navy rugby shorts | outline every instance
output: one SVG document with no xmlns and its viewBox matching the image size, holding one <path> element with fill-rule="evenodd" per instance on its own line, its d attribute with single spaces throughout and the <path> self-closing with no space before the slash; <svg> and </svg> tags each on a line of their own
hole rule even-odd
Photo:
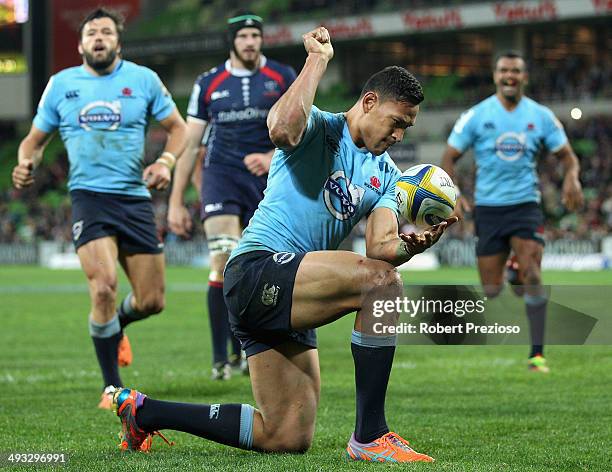
<svg viewBox="0 0 612 472">
<path fill-rule="evenodd" d="M 224 215 L 237 215 L 241 217 L 243 225 L 246 227 L 263 197 L 263 193 L 266 187 L 267 175 L 258 177 L 250 173 L 229 167 L 216 166 L 212 165 L 203 169 L 202 180 L 201 205 L 201 221 L 211 216 Z"/>
<path fill-rule="evenodd" d="M 273 348 L 285 342 L 292 341 L 313 348 L 317 347 L 316 333 L 315 329 L 295 330 L 291 328 L 291 314 L 293 290 L 297 271 L 305 253 L 254 251 L 237 256 L 229 261 L 226 267 L 224 277 L 224 294 L 229 313 L 229 320 L 232 331 L 239 340 L 247 357 Z"/>
<path fill-rule="evenodd" d="M 129 254 L 158 254 L 163 252 L 163 243 L 159 240 L 154 218 L 152 202 L 148 198 L 97 192 L 86 190 L 74 190 L 69 193 L 72 201 L 72 235 L 75 249 L 93 240 L 109 236 L 116 236 L 120 252 Z"/>
<path fill-rule="evenodd" d="M 477 238 L 476 251 L 477 256 L 486 256 L 501 253 L 508 253 L 510 249 L 510 238 L 514 236 L 525 239 L 532 239 L 544 245 L 544 218 L 540 205 L 534 202 L 505 206 L 476 206 L 474 211 L 475 229 Z"/>
</svg>

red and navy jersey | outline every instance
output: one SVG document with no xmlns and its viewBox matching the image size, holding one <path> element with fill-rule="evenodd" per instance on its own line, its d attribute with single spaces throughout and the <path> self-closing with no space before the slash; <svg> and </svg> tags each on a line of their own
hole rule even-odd
<svg viewBox="0 0 612 472">
<path fill-rule="evenodd" d="M 198 77 L 194 85 L 187 112 L 189 119 L 209 123 L 211 128 L 207 143 L 205 167 L 221 165 L 247 170 L 242 160 L 250 153 L 263 153 L 275 148 L 270 140 L 266 121 L 269 110 L 295 79 L 296 75 L 291 67 L 269 60 L 262 56 L 260 69 L 254 71 L 239 69 L 232 69 L 229 60 L 222 65 L 214 68 Z"/>
</svg>

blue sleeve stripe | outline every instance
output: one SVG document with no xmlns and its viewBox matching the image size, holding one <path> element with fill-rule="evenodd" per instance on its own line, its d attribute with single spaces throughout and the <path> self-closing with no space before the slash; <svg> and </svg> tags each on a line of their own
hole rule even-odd
<svg viewBox="0 0 612 472">
<path fill-rule="evenodd" d="M 239 443 L 240 447 L 248 450 L 252 449 L 253 435 L 254 414 L 255 410 L 251 405 L 246 404 L 242 404 L 241 407 L 240 422 Z"/>
<path fill-rule="evenodd" d="M 377 336 L 365 334 L 355 330 L 353 330 L 351 340 L 352 343 L 360 346 L 367 347 L 375 348 L 382 347 L 391 347 L 396 346 L 397 340 L 397 335 Z"/>
</svg>

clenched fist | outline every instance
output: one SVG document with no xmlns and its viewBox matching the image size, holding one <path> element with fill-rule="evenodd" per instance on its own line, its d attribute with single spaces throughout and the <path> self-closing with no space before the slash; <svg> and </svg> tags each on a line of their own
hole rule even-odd
<svg viewBox="0 0 612 472">
<path fill-rule="evenodd" d="M 20 189 L 30 186 L 34 182 L 33 171 L 34 165 L 31 159 L 24 160 L 14 167 L 12 174 L 12 180 L 15 188 Z"/>
<path fill-rule="evenodd" d="M 334 53 L 329 33 L 325 27 L 319 27 L 314 30 L 302 36 L 306 52 L 310 54 L 320 54 L 329 61 L 332 59 Z"/>
</svg>

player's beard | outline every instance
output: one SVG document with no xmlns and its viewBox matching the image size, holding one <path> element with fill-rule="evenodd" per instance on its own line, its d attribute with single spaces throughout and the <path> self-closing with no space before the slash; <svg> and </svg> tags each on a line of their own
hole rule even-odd
<svg viewBox="0 0 612 472">
<path fill-rule="evenodd" d="M 96 59 L 92 53 L 84 52 L 85 60 L 89 66 L 98 72 L 106 70 L 113 62 L 117 55 L 117 50 L 111 49 L 105 57 L 101 59 Z"/>
<path fill-rule="evenodd" d="M 252 70 L 256 68 L 259 62 L 261 56 L 261 52 L 257 53 L 254 60 L 250 60 L 245 58 L 243 54 L 242 54 L 237 50 L 235 46 L 234 45 L 233 50 L 233 51 L 236 57 L 237 58 L 241 61 L 245 68 L 249 70 Z"/>
</svg>

